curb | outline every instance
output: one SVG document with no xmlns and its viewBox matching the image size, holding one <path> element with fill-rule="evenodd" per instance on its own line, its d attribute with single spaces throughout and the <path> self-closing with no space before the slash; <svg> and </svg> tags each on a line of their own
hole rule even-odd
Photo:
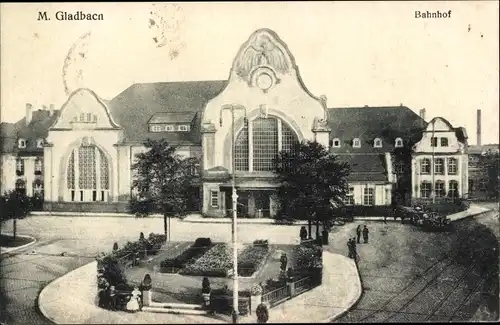
<svg viewBox="0 0 500 325">
<path fill-rule="evenodd" d="M 237 225 L 246 224 L 268 225 L 293 226 L 308 226 L 307 222 L 300 222 L 289 224 L 279 224 L 272 221 L 259 222 L 257 221 L 251 221 L 251 219 L 247 219 L 239 218 L 237 222 L 239 224 Z M 211 224 L 231 224 L 233 220 L 229 218 L 225 220 L 213 220 L 215 219 L 209 220 L 190 220 L 184 219 L 180 221 L 188 223 Z M 248 220 L 250 221 L 245 221 Z"/>
<path fill-rule="evenodd" d="M 363 282 L 359 272 L 359 270 L 357 262 L 354 262 L 355 264 L 358 277 L 359 284 L 358 289 L 359 292 L 355 294 L 357 298 L 347 307 L 345 307 L 343 311 L 341 311 L 335 315 L 329 317 L 321 322 L 322 323 L 330 323 L 339 318 L 343 316 L 359 303 L 362 297 L 363 293 Z"/>
<path fill-rule="evenodd" d="M 31 236 L 27 235 L 16 235 L 17 237 L 28 238 L 32 240 L 32 241 L 28 243 L 17 247 L 9 248 L 3 248 L 1 254 L 0 253 L 1 256 L 9 254 L 28 247 L 31 246 L 37 242 L 37 239 Z M 3 233 L 1 234 L 9 235 L 13 235 L 13 233 Z"/>
<path fill-rule="evenodd" d="M 96 260 L 89 263 L 79 267 L 57 278 L 53 280 L 44 287 L 40 293 L 37 298 L 37 302 L 38 308 L 44 317 L 50 321 L 55 324 L 58 324 L 54 319 L 53 317 L 49 316 L 43 305 L 43 300 L 45 295 L 47 291 L 46 289 L 50 286 L 58 283 L 63 280 L 66 276 L 74 272 L 75 272 L 81 268 L 89 265 L 94 263 L 97 264 Z"/>
</svg>

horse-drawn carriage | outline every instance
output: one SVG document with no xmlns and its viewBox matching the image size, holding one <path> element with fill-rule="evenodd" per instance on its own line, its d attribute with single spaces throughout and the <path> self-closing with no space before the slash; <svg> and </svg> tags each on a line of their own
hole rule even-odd
<svg viewBox="0 0 500 325">
<path fill-rule="evenodd" d="M 429 211 L 423 206 L 416 205 L 412 207 L 401 206 L 397 206 L 394 210 L 394 218 L 400 217 L 402 223 L 408 222 L 414 225 L 418 226 L 427 231 L 448 231 L 451 227 L 451 223 L 449 219 L 445 216 L 436 212 Z"/>
</svg>

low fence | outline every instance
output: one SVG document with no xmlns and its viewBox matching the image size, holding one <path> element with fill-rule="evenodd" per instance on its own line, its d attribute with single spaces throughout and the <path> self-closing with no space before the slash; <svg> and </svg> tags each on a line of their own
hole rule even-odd
<svg viewBox="0 0 500 325">
<path fill-rule="evenodd" d="M 285 301 L 295 297 L 303 293 L 312 289 L 321 284 L 316 282 L 312 276 L 308 276 L 295 281 L 289 282 L 284 286 L 273 290 L 262 295 L 262 302 L 268 304 L 272 307 L 276 306 Z"/>
</svg>

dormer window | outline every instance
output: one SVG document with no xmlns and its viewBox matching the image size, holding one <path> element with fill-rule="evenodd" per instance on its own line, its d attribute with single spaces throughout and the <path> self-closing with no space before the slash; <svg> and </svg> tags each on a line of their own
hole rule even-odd
<svg viewBox="0 0 500 325">
<path fill-rule="evenodd" d="M 162 130 L 161 126 L 157 125 L 152 125 L 150 128 L 151 132 L 161 132 Z"/>
<path fill-rule="evenodd" d="M 21 138 L 21 139 L 18 140 L 18 148 L 26 148 L 27 142 L 26 140 Z"/>
<path fill-rule="evenodd" d="M 37 148 L 43 148 L 44 142 L 44 140 L 42 139 L 37 139 Z"/>
<path fill-rule="evenodd" d="M 170 132 L 174 131 L 174 126 L 172 125 L 166 125 L 165 127 L 165 131 Z"/>
<path fill-rule="evenodd" d="M 340 139 L 336 138 L 334 139 L 333 139 L 332 143 L 332 147 L 335 148 L 339 148 L 341 147 L 341 143 Z"/>
<path fill-rule="evenodd" d="M 178 131 L 182 131 L 184 132 L 189 131 L 189 127 L 186 125 L 179 125 L 178 127 Z"/>
<path fill-rule="evenodd" d="M 382 148 L 382 140 L 380 138 L 376 138 L 374 141 L 374 147 L 377 148 Z"/>
<path fill-rule="evenodd" d="M 395 142 L 395 146 L 396 148 L 403 147 L 403 142 L 402 138 L 396 138 Z"/>
<path fill-rule="evenodd" d="M 354 140 L 353 138 L 353 147 L 356 148 L 360 148 L 361 146 L 361 142 L 359 138 L 355 138 Z"/>
</svg>

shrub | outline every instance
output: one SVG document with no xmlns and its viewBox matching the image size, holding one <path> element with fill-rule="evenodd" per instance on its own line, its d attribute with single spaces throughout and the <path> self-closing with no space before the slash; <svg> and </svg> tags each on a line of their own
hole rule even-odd
<svg viewBox="0 0 500 325">
<path fill-rule="evenodd" d="M 286 279 L 280 278 L 282 279 L 275 280 L 272 278 L 268 278 L 270 279 L 266 280 L 265 284 L 263 287 L 263 293 L 267 293 L 274 290 L 284 287 L 286 284 Z"/>
<path fill-rule="evenodd" d="M 195 247 L 207 247 L 212 245 L 211 239 L 209 238 L 197 238 L 192 246 Z"/>
<path fill-rule="evenodd" d="M 97 260 L 99 267 L 101 267 L 103 272 L 102 274 L 110 286 L 115 286 L 115 287 L 119 284 L 123 283 L 127 283 L 126 277 L 122 266 L 119 261 L 119 260 L 115 255 L 111 254 L 112 255 L 106 255 L 98 258 Z"/>
<path fill-rule="evenodd" d="M 253 284 L 250 290 L 252 296 L 262 295 L 263 289 L 260 284 Z"/>
<path fill-rule="evenodd" d="M 305 269 L 322 267 L 322 247 L 310 244 L 303 244 L 295 246 L 292 252 L 294 264 L 293 267 L 295 269 Z"/>
</svg>

